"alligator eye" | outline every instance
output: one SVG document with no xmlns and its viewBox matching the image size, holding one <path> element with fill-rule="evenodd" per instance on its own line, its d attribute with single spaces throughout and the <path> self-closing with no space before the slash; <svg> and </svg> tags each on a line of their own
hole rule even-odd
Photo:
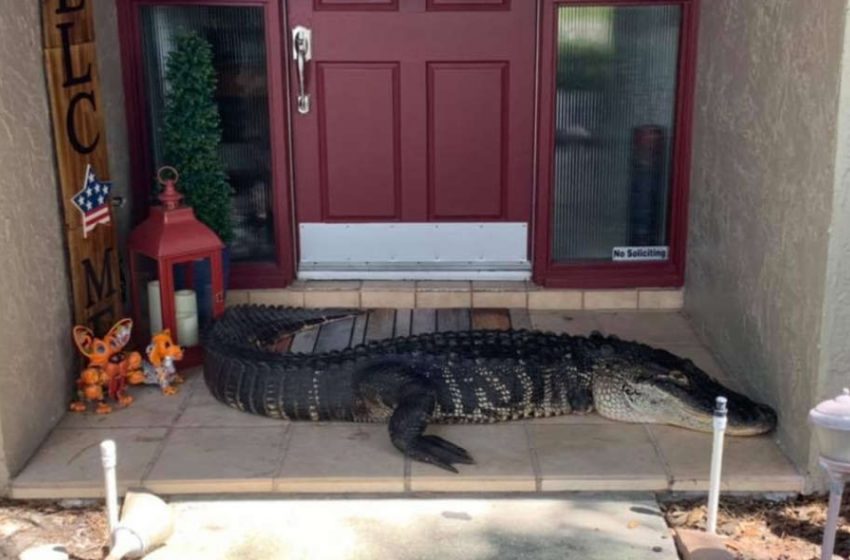
<svg viewBox="0 0 850 560">
<path fill-rule="evenodd" d="M 629 397 L 633 397 L 639 394 L 639 392 L 632 384 L 628 383 L 622 383 L 621 390 L 624 395 Z"/>
</svg>

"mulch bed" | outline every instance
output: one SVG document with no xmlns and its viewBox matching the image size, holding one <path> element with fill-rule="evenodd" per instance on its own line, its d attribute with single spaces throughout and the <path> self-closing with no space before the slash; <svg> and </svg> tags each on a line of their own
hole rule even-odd
<svg viewBox="0 0 850 560">
<path fill-rule="evenodd" d="M 748 497 L 725 497 L 721 499 L 718 515 L 718 534 L 727 536 L 726 547 L 740 560 L 819 560 L 825 522 L 828 496 L 814 495 L 775 499 Z M 706 525 L 706 498 L 683 500 L 672 497 L 661 502 L 668 525 L 673 528 L 699 529 L 704 530 Z M 836 536 L 835 554 L 842 559 L 850 559 L 850 492 L 845 492 L 840 514 L 838 530 Z"/>
<path fill-rule="evenodd" d="M 95 502 L 79 501 L 42 502 L 38 501 L 13 501 L 0 499 L 0 560 L 16 560 L 20 552 L 31 546 L 54 543 L 64 545 L 72 560 L 99 560 L 103 558 L 108 537 L 108 525 L 102 505 Z"/>
</svg>

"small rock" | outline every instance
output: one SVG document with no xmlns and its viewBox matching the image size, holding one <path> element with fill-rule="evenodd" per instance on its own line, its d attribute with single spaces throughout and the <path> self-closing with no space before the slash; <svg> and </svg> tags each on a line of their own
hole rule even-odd
<svg viewBox="0 0 850 560">
<path fill-rule="evenodd" d="M 64 509 L 76 509 L 92 507 L 98 505 L 99 501 L 94 499 L 73 499 L 72 498 L 59 500 L 57 503 L 58 506 Z"/>
<path fill-rule="evenodd" d="M 443 511 L 441 516 L 448 519 L 468 521 L 472 520 L 472 517 L 468 513 L 464 512 Z"/>
<path fill-rule="evenodd" d="M 695 526 L 699 524 L 704 521 L 704 513 L 701 508 L 697 508 L 689 511 L 686 515 L 686 525 L 691 526 Z"/>
<path fill-rule="evenodd" d="M 716 535 L 712 535 L 701 531 L 687 530 L 676 530 L 676 544 L 682 556 L 683 560 L 734 560 L 735 557 L 726 549 L 723 538 Z"/>
<path fill-rule="evenodd" d="M 668 521 L 671 526 L 675 527 L 679 527 L 687 524 L 688 520 L 688 512 L 681 511 L 677 511 L 669 515 Z"/>
<path fill-rule="evenodd" d="M 720 534 L 730 536 L 735 536 L 738 532 L 738 524 L 734 522 L 726 522 L 717 527 L 717 532 Z"/>
</svg>

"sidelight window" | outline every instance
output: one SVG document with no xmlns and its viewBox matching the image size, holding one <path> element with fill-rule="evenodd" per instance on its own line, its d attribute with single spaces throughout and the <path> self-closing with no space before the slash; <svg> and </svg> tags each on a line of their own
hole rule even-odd
<svg viewBox="0 0 850 560">
<path fill-rule="evenodd" d="M 230 244 L 231 258 L 236 262 L 271 261 L 276 255 L 273 217 L 268 84 L 263 7 L 252 6 L 143 5 L 140 10 L 143 61 L 150 135 L 150 146 L 155 166 L 172 163 L 164 160 L 164 138 L 163 131 L 165 104 L 168 88 L 166 81 L 166 60 L 176 37 L 183 33 L 194 32 L 205 38 L 212 47 L 217 83 L 215 98 L 221 120 L 222 140 L 220 151 L 233 192 L 232 211 L 234 238 Z"/>
<path fill-rule="evenodd" d="M 680 10 L 678 6 L 634 6 L 602 7 L 561 6 L 558 11 L 555 129 L 553 255 L 554 261 L 613 260 L 616 247 L 666 247 L 671 159 L 671 139 L 675 131 L 674 126 Z"/>
<path fill-rule="evenodd" d="M 548 37 L 544 32 L 541 135 L 544 152 L 541 165 L 542 217 L 537 239 L 544 245 L 537 262 L 536 276 L 546 284 L 586 288 L 676 285 L 682 282 L 683 272 L 687 168 L 687 147 L 693 51 L 691 33 L 694 26 L 693 4 L 688 0 L 664 2 L 618 0 L 607 5 L 579 0 L 561 2 L 547 1 Z"/>
</svg>

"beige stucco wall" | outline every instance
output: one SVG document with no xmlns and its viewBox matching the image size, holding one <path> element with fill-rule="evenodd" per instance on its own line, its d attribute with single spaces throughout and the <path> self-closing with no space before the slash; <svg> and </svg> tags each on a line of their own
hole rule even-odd
<svg viewBox="0 0 850 560">
<path fill-rule="evenodd" d="M 65 410 L 70 394 L 72 347 L 69 332 L 71 321 L 68 278 L 54 164 L 40 31 L 40 4 L 36 2 L 7 2 L 0 12 L 0 171 L 0 320 L 0 490 L 1 496 L 10 474 L 21 468 Z"/>
<path fill-rule="evenodd" d="M 821 357 L 816 395 L 818 401 L 838 394 L 843 387 L 850 387 L 850 33 L 845 33 L 843 50 L 844 54 L 841 75 L 841 90 L 838 109 L 838 128 L 832 201 L 832 210 L 820 341 Z M 814 466 L 817 449 L 813 446 L 810 465 Z M 845 16 L 845 22 L 850 18 L 849 11 Z"/>
<path fill-rule="evenodd" d="M 714 351 L 731 370 L 746 381 L 754 394 L 777 408 L 780 415 L 779 439 L 788 453 L 804 471 L 809 465 L 810 434 L 805 415 L 817 397 L 829 236 L 835 183 L 835 158 L 840 69 L 842 57 L 846 0 L 713 0 L 702 2 L 698 62 L 690 210 L 691 216 L 685 308 Z"/>
</svg>

